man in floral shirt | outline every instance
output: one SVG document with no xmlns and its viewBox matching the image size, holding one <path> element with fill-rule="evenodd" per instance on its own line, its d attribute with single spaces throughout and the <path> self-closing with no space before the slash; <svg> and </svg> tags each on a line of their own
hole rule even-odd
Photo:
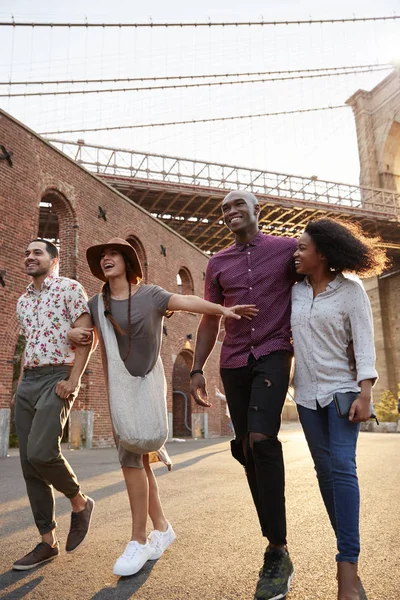
<svg viewBox="0 0 400 600">
<path fill-rule="evenodd" d="M 66 545 L 67 552 L 72 552 L 79 546 L 87 535 L 95 501 L 81 493 L 80 486 L 72 469 L 62 454 L 60 444 L 65 426 L 74 400 L 80 388 L 81 377 L 89 358 L 90 345 L 73 348 L 67 339 L 67 333 L 72 326 L 91 327 L 91 321 L 85 292 L 81 285 L 72 279 L 57 276 L 54 272 L 58 264 L 58 250 L 52 243 L 42 240 L 33 240 L 25 251 L 25 267 L 32 280 L 25 293 L 18 300 L 17 315 L 21 331 L 26 340 L 22 374 L 15 398 L 15 420 L 19 443 L 21 465 L 34 518 L 43 540 L 32 551 L 14 563 L 14 570 L 27 570 L 58 556 L 59 546 L 56 536 L 55 506 L 53 487 L 70 499 L 72 508 L 71 525 Z"/>
</svg>

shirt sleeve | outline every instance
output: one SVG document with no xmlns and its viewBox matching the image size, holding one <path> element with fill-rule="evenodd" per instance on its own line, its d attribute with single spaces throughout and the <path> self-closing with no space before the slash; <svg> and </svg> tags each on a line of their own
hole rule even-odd
<svg viewBox="0 0 400 600">
<path fill-rule="evenodd" d="M 70 318 L 73 324 L 82 314 L 86 313 L 90 314 L 87 295 L 81 284 L 74 281 L 67 286 L 66 293 L 66 305 Z"/>
<path fill-rule="evenodd" d="M 349 292 L 349 300 L 350 308 L 349 315 L 356 362 L 357 380 L 358 385 L 362 381 L 368 379 L 377 380 L 378 374 L 375 368 L 375 354 L 373 324 L 371 307 L 368 296 L 361 284 L 354 282 Z"/>
<path fill-rule="evenodd" d="M 204 296 L 205 300 L 222 305 L 224 304 L 224 298 L 222 288 L 217 278 L 214 266 L 214 262 L 211 258 L 207 266 L 206 272 L 204 292 Z"/>
<path fill-rule="evenodd" d="M 166 316 L 168 312 L 167 308 L 170 299 L 173 294 L 167 291 L 161 287 L 154 285 L 152 291 L 152 299 L 155 306 L 158 312 L 164 316 Z"/>
</svg>

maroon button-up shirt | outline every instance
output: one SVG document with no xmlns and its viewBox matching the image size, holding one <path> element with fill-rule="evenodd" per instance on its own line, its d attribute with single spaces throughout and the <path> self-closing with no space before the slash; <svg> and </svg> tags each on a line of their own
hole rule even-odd
<svg viewBox="0 0 400 600">
<path fill-rule="evenodd" d="M 221 368 L 238 368 L 247 364 L 250 353 L 256 358 L 281 350 L 292 351 L 290 327 L 290 312 L 291 288 L 295 281 L 292 258 L 297 246 L 297 241 L 289 238 L 270 236 L 259 232 L 251 241 L 245 244 L 236 243 L 212 256 L 208 264 L 205 283 L 205 299 L 230 307 L 239 304 L 255 304 L 259 310 L 259 314 L 250 321 L 244 318 L 239 320 L 229 319 L 225 320 L 225 338 L 221 349 Z"/>
</svg>

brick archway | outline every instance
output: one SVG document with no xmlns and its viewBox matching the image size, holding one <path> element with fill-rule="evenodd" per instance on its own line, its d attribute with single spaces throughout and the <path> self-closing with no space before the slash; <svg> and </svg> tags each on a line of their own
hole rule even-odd
<svg viewBox="0 0 400 600">
<path fill-rule="evenodd" d="M 190 295 L 194 294 L 194 285 L 192 276 L 189 270 L 185 267 L 181 267 L 178 272 L 177 281 L 178 293 L 185 295 Z"/>
<path fill-rule="evenodd" d="M 38 236 L 51 241 L 59 247 L 60 251 L 60 275 L 71 278 L 76 279 L 77 275 L 78 235 L 78 225 L 74 211 L 70 203 L 66 197 L 56 189 L 48 189 L 42 196 L 40 204 L 40 210 Z"/>
<path fill-rule="evenodd" d="M 193 358 L 193 353 L 189 350 L 183 350 L 177 357 L 174 364 L 172 378 L 173 404 L 173 418 L 172 435 L 179 438 L 192 437 L 192 402 L 190 394 L 190 380 L 189 375 Z"/>
<path fill-rule="evenodd" d="M 400 192 L 400 122 L 394 121 L 390 128 L 384 145 L 383 158 L 383 171 L 382 175 L 384 188 L 385 187 L 389 189 L 394 189 Z"/>
</svg>

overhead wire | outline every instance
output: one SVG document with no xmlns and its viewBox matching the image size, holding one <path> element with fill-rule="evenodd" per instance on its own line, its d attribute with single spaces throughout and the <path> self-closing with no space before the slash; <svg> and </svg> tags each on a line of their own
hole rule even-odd
<svg viewBox="0 0 400 600">
<path fill-rule="evenodd" d="M 128 125 L 104 127 L 49 131 L 39 132 L 41 136 L 49 135 L 69 133 L 94 132 L 105 131 L 131 129 L 159 127 L 203 123 L 225 121 L 257 118 L 278 116 L 322 111 L 349 108 L 346 104 L 340 105 L 292 110 L 286 111 L 252 114 L 223 117 L 219 117 L 166 122 L 158 123 L 148 123 Z"/>
<path fill-rule="evenodd" d="M 325 19 L 282 20 L 268 21 L 263 20 L 253 21 L 219 21 L 191 22 L 161 22 L 159 23 L 151 21 L 147 22 L 125 23 L 101 23 L 77 22 L 75 23 L 67 22 L 14 21 L 16 20 L 0 22 L 0 26 L 5 27 L 35 27 L 95 28 L 159 28 L 214 27 L 264 26 L 276 26 L 326 24 L 355 23 L 375 22 L 384 21 L 391 21 L 400 19 L 399 15 L 393 14 L 393 15 L 373 17 L 356 17 Z"/>
<path fill-rule="evenodd" d="M 283 75 L 292 73 L 309 73 L 309 74 L 318 72 L 320 75 L 323 70 L 326 77 L 329 70 L 320 68 L 322 69 L 306 69 L 295 71 L 269 71 L 257 73 L 241 73 L 233 74 L 227 73 L 220 75 L 213 74 L 209 75 L 199 75 L 191 76 L 187 75 L 177 76 L 170 76 L 155 78 L 157 77 L 152 78 L 148 77 L 143 78 L 137 77 L 133 78 L 125 77 L 127 78 L 107 79 L 97 79 L 89 80 L 91 79 L 77 80 L 71 79 L 67 81 L 51 81 L 49 76 L 49 81 L 35 82 L 4 82 L 4 86 L 5 85 L 28 85 L 26 86 L 35 85 L 60 85 L 64 84 L 75 85 L 79 83 L 83 85 L 83 84 L 90 83 L 94 84 L 113 83 L 136 81 L 166 81 L 175 80 L 179 81 L 183 80 L 189 80 L 198 81 L 202 79 L 212 78 L 213 79 L 220 78 L 218 79 L 227 78 L 235 78 L 253 77 L 253 75 L 259 77 L 263 75 L 264 72 L 267 75 Z M 203 123 L 217 121 L 225 121 L 237 119 L 252 119 L 265 116 L 266 117 L 270 116 L 273 117 L 282 114 L 293 115 L 291 114 L 302 112 L 311 112 L 315 110 L 328 110 L 334 108 L 343 108 L 346 106 L 335 106 L 331 107 L 325 106 L 320 108 L 314 109 L 304 109 L 293 111 L 283 111 L 275 113 L 262 113 L 251 115 L 241 115 L 229 117 L 220 117 L 205 119 L 200 119 L 189 121 L 174 121 L 159 123 L 139 123 L 135 125 L 129 126 L 122 126 L 121 128 L 126 129 L 135 129 L 141 127 L 159 127 L 161 128 L 170 125 L 177 125 L 181 124 L 183 125 L 191 123 L 195 124 L 198 123 Z M 264 21 L 260 22 L 253 22 L 248 24 L 259 25 L 272 25 L 279 24 L 284 25 L 303 24 L 324 23 L 322 22 L 330 23 L 335 22 L 342 23 L 349 22 L 364 21 L 368 20 L 370 21 L 385 20 L 394 19 L 391 17 L 383 18 L 379 18 L 353 19 L 345 19 L 347 20 L 340 19 L 319 21 L 315 21 L 309 20 L 302 22 L 292 21 L 276 22 L 264 23 Z M 314 102 L 311 98 L 303 98 L 304 101 L 301 101 L 301 97 L 297 97 L 297 104 L 308 106 L 322 104 L 326 103 L 335 102 L 335 98 L 326 98 L 325 100 L 321 98 L 320 99 L 314 98 Z M 345 71 L 364 68 L 371 69 L 372 73 L 372 67 L 377 70 L 378 68 L 382 67 L 382 71 L 385 67 L 385 65 L 379 65 L 375 64 L 373 65 L 358 65 L 354 67 L 342 67 L 344 68 L 336 67 L 332 67 L 328 69 L 331 71 Z M 201 87 L 193 84 L 189 86 L 154 86 L 147 88 L 141 87 L 136 91 L 148 89 L 149 91 L 153 89 L 173 89 L 177 87 Z M 200 27 L 211 26 L 208 22 L 203 24 L 177 24 L 165 24 L 166 27 L 178 27 L 182 26 L 185 27 L 198 26 Z M 97 129 L 96 128 L 90 129 L 74 130 L 70 130 L 72 133 L 80 131 L 105 131 L 115 129 L 121 129 L 118 127 L 105 127 Z M 105 101 L 105 104 L 108 111 L 109 104 L 115 100 L 117 102 L 122 101 L 122 97 L 117 98 L 113 97 L 105 97 L 101 99 Z M 140 24 L 111 24 L 110 26 L 114 28 L 114 32 L 118 26 L 128 27 L 132 27 L 141 26 Z M 241 33 L 247 35 L 247 31 L 252 34 L 253 30 L 250 28 L 247 30 L 237 30 L 237 36 Z M 103 36 L 105 31 L 107 31 L 107 24 L 100 24 L 93 24 L 94 27 L 103 27 Z M 165 119 L 166 122 L 169 116 L 160 114 L 158 118 L 162 121 Z M 79 125 L 85 126 L 85 122 L 79 122 L 75 123 L 70 123 L 70 126 Z M 240 82 L 242 81 L 234 82 L 226 82 L 225 85 L 229 85 L 235 83 L 241 84 L 249 81 Z M 98 93 L 98 90 L 83 90 L 83 92 L 88 93 Z M 113 90 L 99 90 L 99 92 L 116 91 L 131 91 L 129 90 Z M 225 24 L 212 23 L 211 27 L 215 27 L 219 25 L 225 26 Z M 264 106 L 257 106 L 258 107 L 251 107 L 250 111 L 258 108 L 262 110 Z M 43 95 L 53 95 L 48 93 L 39 93 L 34 95 L 42 96 Z M 260 79 L 256 79 L 253 83 L 265 83 Z M 275 28 L 276 33 L 281 33 L 283 29 Z M 291 76 L 286 78 L 280 78 L 276 80 L 278 80 L 293 79 Z M 154 26 L 154 24 L 144 24 L 145 27 L 150 27 Z M 346 30 L 350 33 L 355 28 L 351 27 Z M 80 26 L 93 26 L 90 24 L 84 23 Z M 233 25 L 237 26 L 236 23 L 228 23 L 227 26 L 231 26 Z M 172 70 L 176 72 L 180 67 L 177 65 L 180 63 L 176 63 L 177 69 Z M 232 113 L 236 113 L 238 111 L 232 107 Z M 197 131 L 194 126 L 191 130 L 189 127 L 189 131 Z M 205 32 L 204 28 L 202 32 L 197 30 L 199 35 Z M 153 120 L 155 115 L 153 113 L 149 120 Z M 93 119 L 91 123 L 96 124 L 97 119 Z M 176 115 L 170 115 L 173 117 L 178 117 L 182 116 L 178 114 Z M 44 27 L 50 27 L 50 24 L 43 24 Z M 164 24 L 157 24 L 156 27 L 162 27 Z M 84 72 L 79 74 L 86 77 L 86 73 Z M 64 25 L 61 23 L 55 26 L 61 27 Z M 370 56 L 369 60 L 374 60 L 374 56 Z M 308 86 L 304 86 L 305 91 L 308 91 Z M 340 62 L 346 62 L 346 57 L 344 60 L 340 59 Z M 336 80 L 331 82 L 334 86 L 336 84 Z M 159 96 L 153 95 L 154 99 L 159 98 Z M 35 24 L 32 25 L 32 31 L 34 31 Z M 213 32 L 215 35 L 218 31 L 210 32 L 210 36 Z M 118 72 L 112 71 L 110 72 L 118 75 Z M 182 97 L 186 98 L 185 94 L 181 94 L 181 99 Z M 239 23 L 238 25 L 244 25 L 248 23 Z M 104 72 L 99 73 L 95 73 L 102 76 Z M 222 84 L 218 83 L 212 84 L 217 86 Z M 74 33 L 78 33 L 78 31 L 72 32 L 71 30 L 71 35 Z M 78 90 L 74 92 L 78 94 L 81 92 Z M 61 77 L 66 76 L 60 72 Z M 304 77 L 296 77 L 299 79 L 304 79 Z M 326 29 L 321 27 L 321 30 L 326 31 Z M 166 129 L 166 133 L 169 133 L 170 130 Z M 229 65 L 223 65 L 223 69 Z M 338 98 L 339 102 L 343 99 L 342 98 Z M 263 33 L 258 29 L 260 35 Z M 127 29 L 126 33 L 131 33 Z M 244 88 L 242 94 L 245 95 Z M 244 108 L 244 112 L 249 109 Z M 130 120 L 125 118 L 125 122 Z M 16 73 L 14 73 L 14 78 L 16 77 Z M 273 79 L 269 79 L 265 81 L 270 81 Z M 102 124 L 100 119 L 99 125 Z M 362 62 L 363 58 L 358 62 Z M 385 68 L 389 69 L 389 65 Z M 21 96 L 25 96 L 25 94 L 21 94 Z M 204 111 L 207 113 L 212 111 Z M 287 32 L 292 31 L 290 30 L 286 30 Z M 3 83 L 3 82 L 0 82 L 0 86 Z M 85 101 L 82 97 L 82 102 Z M 330 32 L 334 30 L 329 29 Z M 57 61 L 52 60 L 53 63 Z M 90 78 L 90 71 L 88 74 Z M 70 105 L 74 104 L 72 101 Z M 271 106 L 272 109 L 276 107 Z M 48 124 L 42 123 L 46 126 Z M 265 106 L 268 110 L 269 107 Z M 75 26 L 72 23 L 71 26 Z M 88 32 L 86 29 L 86 35 Z M 167 68 L 165 72 L 168 72 Z M 220 127 L 223 127 L 222 123 Z M 162 134 L 160 131 L 160 137 Z M 259 65 L 257 63 L 257 68 Z M 358 73 L 353 73 L 356 75 Z M 78 99 L 78 104 L 80 102 Z M 243 122 L 243 127 L 245 124 Z M 312 30 L 315 31 L 315 28 Z M 170 71 L 173 69 L 169 69 Z M 337 73 L 340 75 L 341 73 Z M 346 85 L 345 83 L 342 85 Z M 111 85 L 108 87 L 112 87 Z M 134 91 L 134 87 L 132 91 Z M 131 99 L 135 102 L 135 100 Z M 181 111 L 181 113 L 185 111 Z M 147 120 L 145 116 L 145 120 Z M 347 84 L 347 77 L 346 82 Z"/>
<path fill-rule="evenodd" d="M 278 77 L 257 79 L 251 79 L 236 81 L 205 82 L 199 83 L 181 84 L 124 88 L 113 88 L 89 90 L 70 90 L 52 91 L 30 92 L 21 92 L 0 94 L 0 97 L 8 97 L 6 98 L 21 97 L 46 96 L 99 94 L 102 93 L 151 91 L 156 90 L 181 89 L 208 87 L 216 87 L 230 85 L 262 83 L 282 81 L 328 77 L 376 72 L 392 69 L 394 67 L 388 66 L 383 67 L 363 69 L 351 71 L 310 74 Z"/>
<path fill-rule="evenodd" d="M 349 70 L 350 74 L 355 70 L 362 69 L 368 69 L 375 70 L 379 68 L 384 69 L 394 68 L 388 63 L 376 63 L 374 64 L 353 65 L 334 67 L 325 67 L 306 69 L 276 70 L 272 71 L 259 71 L 235 73 L 206 74 L 190 75 L 179 75 L 136 77 L 110 78 L 94 79 L 82 79 L 21 81 L 0 81 L 0 85 L 57 85 L 70 84 L 97 83 L 108 83 L 152 81 L 175 80 L 199 79 L 236 77 L 272 75 L 282 75 L 296 73 L 309 73 L 325 71 L 328 72 L 333 72 L 341 70 L 345 71 Z"/>
</svg>

